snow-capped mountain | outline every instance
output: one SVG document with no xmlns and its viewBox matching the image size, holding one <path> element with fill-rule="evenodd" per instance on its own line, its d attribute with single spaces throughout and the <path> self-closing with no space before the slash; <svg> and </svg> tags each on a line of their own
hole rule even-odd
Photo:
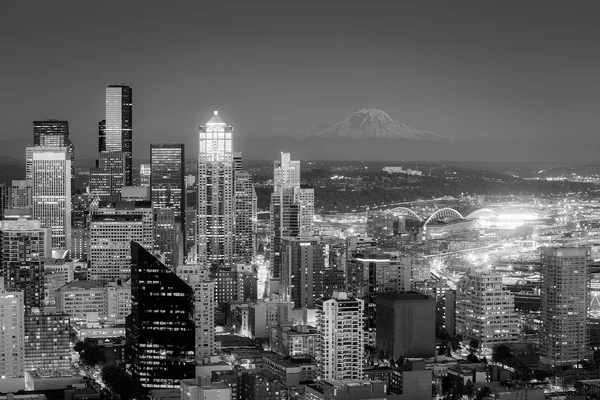
<svg viewBox="0 0 600 400">
<path fill-rule="evenodd" d="M 354 113 L 343 120 L 331 125 L 321 124 L 314 130 L 298 137 L 303 139 L 316 138 L 341 138 L 362 139 L 366 138 L 385 139 L 397 139 L 440 140 L 454 140 L 457 138 L 436 134 L 431 132 L 418 130 L 410 127 L 400 122 L 383 111 L 375 108 L 364 108 Z"/>
</svg>

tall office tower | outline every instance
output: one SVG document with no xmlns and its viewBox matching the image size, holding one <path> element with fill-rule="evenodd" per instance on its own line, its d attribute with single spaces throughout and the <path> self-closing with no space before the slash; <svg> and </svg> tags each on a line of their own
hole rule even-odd
<svg viewBox="0 0 600 400">
<path fill-rule="evenodd" d="M 234 169 L 235 173 L 242 172 L 242 153 L 240 152 L 235 152 L 233 153 Z"/>
<path fill-rule="evenodd" d="M 165 208 L 174 209 L 175 222 L 179 224 L 181 232 L 185 232 L 184 225 L 185 221 L 183 217 L 185 210 L 185 180 L 184 182 L 185 158 L 184 145 L 176 143 L 151 144 L 150 152 L 151 164 L 151 177 L 150 181 L 152 206 L 154 210 Z"/>
<path fill-rule="evenodd" d="M 24 320 L 24 334 L 25 344 L 24 367 L 25 371 L 70 369 L 71 365 L 71 347 L 69 334 L 70 328 L 69 317 L 67 314 L 59 313 L 43 314 L 39 309 L 35 309 L 30 313 L 25 315 Z"/>
<path fill-rule="evenodd" d="M 317 361 L 319 368 L 319 375 L 322 380 L 363 380 L 363 352 L 364 348 L 363 333 L 363 322 L 364 304 L 362 300 L 350 297 L 347 292 L 334 292 L 333 298 L 322 298 L 317 301 L 317 329 L 320 334 L 317 344 Z"/>
<path fill-rule="evenodd" d="M 518 317 L 514 309 L 514 296 L 502 287 L 502 276 L 487 269 L 471 270 L 457 285 L 456 298 L 456 333 L 461 334 L 464 340 L 469 341 L 474 339 L 479 341 L 480 346 L 490 348 L 497 344 L 514 342 L 518 340 Z"/>
<path fill-rule="evenodd" d="M 541 316 L 542 324 L 540 332 L 540 363 L 551 366 L 565 366 L 575 364 L 590 357 L 590 340 L 588 322 L 588 266 L 591 261 L 591 249 L 587 247 L 565 247 L 563 248 L 543 248 L 541 254 L 542 269 L 541 278 Z M 457 317 L 457 332 L 458 330 L 458 315 Z"/>
<path fill-rule="evenodd" d="M 75 150 L 74 145 L 70 139 L 69 134 L 69 128 L 68 121 L 62 121 L 51 119 L 47 120 L 41 121 L 33 121 L 34 131 L 33 142 L 33 146 L 50 147 L 66 147 L 69 152 L 71 163 L 71 193 L 75 195 Z M 31 179 L 28 175 L 27 179 Z"/>
<path fill-rule="evenodd" d="M 215 310 L 215 283 L 207 278 L 201 273 L 189 273 L 182 268 L 182 271 L 177 270 L 177 275 L 181 277 L 194 291 L 194 312 L 195 334 L 195 355 L 197 364 L 206 364 L 211 362 L 211 356 L 215 354 L 215 322 L 214 318 Z"/>
<path fill-rule="evenodd" d="M 128 279 L 130 275 L 131 254 L 130 249 L 130 240 L 138 243 L 149 251 L 153 250 L 153 215 L 150 201 L 133 201 L 131 202 L 94 202 L 90 207 L 90 243 L 88 257 L 90 261 L 89 273 L 89 279 L 109 280 L 118 279 Z"/>
<path fill-rule="evenodd" d="M 3 354 L 0 359 L 0 376 L 7 378 L 19 378 L 24 376 L 24 305 L 22 292 L 5 290 L 3 279 L 0 276 L 0 325 L 2 328 L 0 331 L 0 354 Z"/>
<path fill-rule="evenodd" d="M 198 249 L 197 253 L 198 263 L 226 263 L 232 261 L 234 250 L 234 166 L 232 148 L 232 141 L 233 127 L 226 125 L 215 110 L 213 117 L 205 125 L 199 128 L 199 149 L 197 183 L 198 198 L 197 203 L 197 245 Z"/>
<path fill-rule="evenodd" d="M 104 124 L 100 122 L 100 138 L 99 142 L 100 152 L 107 151 L 123 152 L 125 155 L 125 165 L 124 170 L 125 182 L 125 186 L 132 186 L 132 91 L 131 87 L 123 85 L 108 85 L 106 89 L 106 118 Z"/>
<path fill-rule="evenodd" d="M 31 208 L 33 204 L 32 201 L 32 180 L 13 180 L 11 185 L 10 202 L 10 207 L 3 207 L 6 208 Z"/>
<path fill-rule="evenodd" d="M 170 208 L 159 208 L 154 210 L 154 249 L 157 256 L 160 256 L 166 266 L 175 269 L 178 265 L 182 263 L 180 259 L 183 249 L 183 244 L 182 233 L 180 227 L 180 223 L 176 222 L 175 214 L 175 210 Z"/>
<path fill-rule="evenodd" d="M 274 191 L 271 197 L 270 231 L 271 241 L 271 261 L 272 277 L 279 280 L 281 276 L 281 237 L 311 237 L 314 233 L 314 188 L 300 185 L 300 161 L 290 161 L 290 153 L 281 153 L 281 161 L 274 161 Z"/>
<path fill-rule="evenodd" d="M 119 201 L 122 189 L 126 185 L 125 176 L 126 153 L 118 151 L 104 151 L 100 153 L 95 166 L 90 168 L 89 179 L 89 193 L 96 196 L 103 201 Z"/>
<path fill-rule="evenodd" d="M 242 262 L 251 262 L 254 256 L 255 242 L 255 235 L 257 223 L 257 197 L 254 189 L 252 177 L 248 172 L 235 172 L 235 259 Z"/>
<path fill-rule="evenodd" d="M 71 245 L 71 161 L 67 148 L 47 147 L 30 147 L 32 158 L 32 180 L 33 218 L 40 221 L 43 227 L 50 227 L 52 231 L 52 249 L 69 249 Z"/>
<path fill-rule="evenodd" d="M 195 355 L 194 291 L 189 285 L 170 270 L 139 244 L 131 241 L 131 264 L 132 310 L 126 321 L 126 335 L 128 348 L 127 363 L 131 365 L 132 378 L 146 388 L 179 388 L 180 380 L 195 377 Z"/>
<path fill-rule="evenodd" d="M 305 238 L 282 237 L 282 269 L 280 290 L 283 295 L 284 300 L 290 301 L 294 304 L 294 308 L 315 308 L 315 301 L 324 296 L 324 262 L 326 255 L 326 245 L 320 241 L 319 237 Z"/>
<path fill-rule="evenodd" d="M 3 183 L 0 183 L 0 220 L 4 219 L 4 213 L 7 208 L 12 208 L 10 207 L 11 203 L 10 188 L 5 182 L 1 182 Z"/>
<path fill-rule="evenodd" d="M 140 185 L 143 186 L 150 186 L 151 172 L 151 164 L 143 163 L 141 164 L 140 165 Z"/>
<path fill-rule="evenodd" d="M 435 356 L 436 339 L 435 334 L 436 303 L 435 299 L 421 293 L 413 292 L 390 292 L 381 294 L 376 297 L 377 320 L 376 343 L 376 348 L 383 351 L 388 357 L 396 360 L 401 357 L 410 358 L 427 358 Z"/>
<path fill-rule="evenodd" d="M 42 228 L 40 221 L 34 220 L 22 220 L 10 221 L 0 221 L 0 238 L 2 269 L 6 289 L 12 291 L 23 291 L 24 306 L 28 311 L 33 307 L 42 307 L 44 299 L 44 287 L 45 259 L 51 258 L 51 236 L 49 228 Z"/>
<path fill-rule="evenodd" d="M 195 208 L 187 207 L 185 213 L 185 227 L 186 233 L 185 238 L 184 257 L 188 260 L 196 260 L 196 252 L 197 248 L 196 244 L 197 232 L 197 212 Z"/>
</svg>

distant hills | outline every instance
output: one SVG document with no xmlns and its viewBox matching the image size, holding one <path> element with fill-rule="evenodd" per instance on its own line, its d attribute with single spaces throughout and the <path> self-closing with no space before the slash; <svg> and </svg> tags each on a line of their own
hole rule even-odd
<svg viewBox="0 0 600 400">
<path fill-rule="evenodd" d="M 323 123 L 317 126 L 313 131 L 295 136 L 294 137 L 298 139 L 310 139 L 314 138 L 329 139 L 398 139 L 431 140 L 435 141 L 444 140 L 456 140 L 456 138 L 437 134 L 412 128 L 394 118 L 380 109 L 372 108 L 363 108 L 334 124 L 330 125 Z"/>
</svg>

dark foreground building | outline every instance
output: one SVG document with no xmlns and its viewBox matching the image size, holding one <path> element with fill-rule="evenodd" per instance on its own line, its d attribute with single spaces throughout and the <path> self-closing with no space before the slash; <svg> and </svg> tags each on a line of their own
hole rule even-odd
<svg viewBox="0 0 600 400">
<path fill-rule="evenodd" d="M 193 289 L 139 244 L 131 241 L 131 253 L 132 259 L 131 274 L 132 310 L 126 321 L 127 349 L 127 362 L 130 366 L 133 378 L 146 388 L 180 388 L 179 381 L 195 377 L 194 359 L 195 337 L 195 326 L 193 320 Z"/>
</svg>

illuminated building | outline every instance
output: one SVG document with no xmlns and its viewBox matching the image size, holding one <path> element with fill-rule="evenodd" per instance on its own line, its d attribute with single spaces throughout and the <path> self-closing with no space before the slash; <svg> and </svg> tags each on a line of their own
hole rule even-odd
<svg viewBox="0 0 600 400">
<path fill-rule="evenodd" d="M 390 358 L 396 360 L 401 357 L 410 358 L 426 358 L 434 356 L 436 343 L 435 332 L 435 299 L 417 292 L 390 292 L 379 294 L 376 298 L 377 322 L 375 346 Z"/>
<path fill-rule="evenodd" d="M 363 352 L 364 348 L 363 329 L 364 300 L 349 297 L 346 292 L 334 292 L 332 298 L 324 298 L 317 300 L 317 329 L 320 334 L 317 344 L 317 362 L 319 366 L 319 375 L 322 380 L 363 380 Z"/>
<path fill-rule="evenodd" d="M 195 356 L 194 291 L 189 285 L 170 270 L 139 244 L 131 241 L 132 310 L 126 321 L 126 332 L 128 352 L 126 356 L 133 379 L 146 388 L 178 388 L 181 380 L 195 377 Z"/>
<path fill-rule="evenodd" d="M 159 255 L 162 259 L 164 264 L 169 267 L 174 268 L 180 264 L 180 258 L 182 242 L 182 233 L 180 227 L 180 223 L 176 223 L 175 210 L 170 208 L 157 208 L 154 213 L 154 221 L 155 225 L 154 230 L 154 246 L 155 254 Z"/>
<path fill-rule="evenodd" d="M 314 189 L 304 185 L 300 185 L 300 162 L 290 160 L 290 153 L 281 153 L 281 161 L 274 161 L 274 191 L 271 197 L 270 227 L 271 247 L 271 266 L 273 279 L 281 279 L 281 259 L 282 255 L 281 242 L 281 237 L 310 237 L 314 235 Z"/>
<path fill-rule="evenodd" d="M 196 362 L 200 364 L 206 364 L 211 362 L 211 356 L 215 354 L 215 322 L 214 318 L 215 310 L 215 300 L 214 296 L 215 290 L 215 283 L 205 278 L 204 274 L 200 273 L 188 273 L 182 269 L 181 274 L 179 269 L 177 273 L 194 291 L 194 312 L 195 334 L 195 350 Z"/>
<path fill-rule="evenodd" d="M 141 165 L 140 163 L 140 185 L 143 186 L 150 186 L 151 169 L 151 165 L 146 163 L 142 163 Z"/>
<path fill-rule="evenodd" d="M 277 353 L 286 356 L 305 355 L 316 356 L 316 344 L 320 333 L 313 327 L 306 325 L 296 325 L 294 326 L 278 326 L 270 329 L 270 345 L 272 350 Z"/>
<path fill-rule="evenodd" d="M 44 287 L 45 259 L 51 257 L 50 238 L 50 228 L 42 228 L 40 222 L 36 220 L 17 220 L 15 221 L 0 221 L 0 239 L 2 267 L 4 282 L 6 289 L 12 291 L 22 291 L 25 308 L 29 310 L 33 307 L 42 307 L 44 299 Z"/>
<path fill-rule="evenodd" d="M 11 197 L 10 188 L 5 182 L 1 182 L 3 183 L 0 183 L 0 220 L 4 219 L 4 214 L 6 209 L 10 208 L 11 204 Z"/>
<path fill-rule="evenodd" d="M 10 207 L 3 207 L 3 211 L 6 208 L 31 208 L 33 204 L 32 201 L 32 180 L 13 180 L 11 185 L 10 202 Z"/>
<path fill-rule="evenodd" d="M 95 167 L 90 168 L 89 179 L 89 191 L 92 195 L 96 196 L 102 201 L 119 201 L 121 198 L 121 192 L 126 183 L 125 176 L 126 153 L 119 151 L 104 151 L 100 153 Z"/>
<path fill-rule="evenodd" d="M 176 143 L 164 144 L 151 144 L 150 152 L 151 162 L 150 166 L 151 170 L 150 184 L 151 190 L 151 197 L 153 209 L 166 208 L 174 209 L 176 222 L 183 228 L 183 222 L 182 215 L 185 209 L 185 195 L 184 176 L 185 162 L 184 145 Z"/>
<path fill-rule="evenodd" d="M 52 249 L 68 250 L 71 245 L 71 162 L 67 147 L 30 147 L 32 158 L 32 184 L 33 218 L 40 221 L 42 226 L 51 228 L 52 234 Z"/>
<path fill-rule="evenodd" d="M 236 260 L 244 262 L 249 262 L 253 260 L 255 245 L 254 234 L 256 230 L 257 222 L 257 197 L 255 192 L 251 175 L 246 172 L 235 172 L 235 256 Z"/>
<path fill-rule="evenodd" d="M 130 275 L 130 241 L 135 241 L 151 252 L 153 248 L 153 215 L 150 201 L 136 201 L 134 202 L 95 202 L 90 207 L 90 237 L 89 258 L 90 262 L 89 279 L 111 280 L 118 279 L 128 279 Z"/>
<path fill-rule="evenodd" d="M 75 194 L 75 150 L 73 142 L 69 139 L 69 126 L 68 121 L 61 121 L 53 119 L 41 121 L 33 121 L 34 130 L 33 141 L 33 146 L 50 147 L 66 147 L 69 153 L 71 162 L 71 194 Z M 32 179 L 31 175 L 27 174 L 27 179 Z"/>
<path fill-rule="evenodd" d="M 132 186 L 132 91 L 131 87 L 123 85 L 108 85 L 106 89 L 106 119 L 100 125 L 99 151 L 120 152 L 124 153 L 125 163 L 123 168 L 124 172 L 124 186 Z"/>
<path fill-rule="evenodd" d="M 232 139 L 233 127 L 226 125 L 215 110 L 214 116 L 204 125 L 199 128 L 199 141 L 197 197 L 197 258 L 199 263 L 224 263 L 232 261 L 234 253 L 234 167 L 232 148 Z"/>
<path fill-rule="evenodd" d="M 56 306 L 56 291 L 68 283 L 74 280 L 74 274 L 76 263 L 70 262 L 66 262 L 63 260 L 46 260 L 44 280 L 44 306 Z"/>
<path fill-rule="evenodd" d="M 71 365 L 71 346 L 69 334 L 70 329 L 69 318 L 68 314 L 57 313 L 47 314 L 41 313 L 38 308 L 31 313 L 24 316 L 24 322 L 25 326 L 24 330 L 25 348 L 24 367 L 25 371 L 70 369 Z"/>
<path fill-rule="evenodd" d="M 503 288 L 501 275 L 493 272 L 486 268 L 471 271 L 458 282 L 456 292 L 455 325 L 456 333 L 462 335 L 464 341 L 477 340 L 481 347 L 490 348 L 498 344 L 514 342 L 518 341 L 518 335 L 519 331 L 517 314 L 514 309 L 514 296 L 507 290 Z"/>
<path fill-rule="evenodd" d="M 284 299 L 293 303 L 295 308 L 315 308 L 315 301 L 324 296 L 324 262 L 326 255 L 325 253 L 326 249 L 325 244 L 320 241 L 319 237 L 303 238 L 283 237 L 281 240 L 282 256 L 281 283 L 280 289 Z"/>
<path fill-rule="evenodd" d="M 541 316 L 542 324 L 540 330 L 540 362 L 545 365 L 554 366 L 561 366 L 578 364 L 582 360 L 589 359 L 590 355 L 589 345 L 590 341 L 588 322 L 588 265 L 591 261 L 589 247 L 567 247 L 563 248 L 543 248 L 541 252 L 542 271 L 541 278 Z"/>
<path fill-rule="evenodd" d="M 197 231 L 197 212 L 195 208 L 188 207 L 185 211 L 185 228 L 186 232 L 185 237 L 184 256 L 189 260 L 195 260 Z M 190 256 L 190 252 L 192 253 Z"/>
<path fill-rule="evenodd" d="M 89 230 L 86 228 L 72 228 L 72 235 L 71 258 L 74 260 L 87 260 L 88 256 L 89 242 L 90 238 L 89 234 Z"/>
<path fill-rule="evenodd" d="M 18 378 L 24 376 L 24 308 L 23 293 L 19 291 L 13 292 L 5 290 L 3 279 L 0 276 L 0 325 L 2 328 L 0 331 L 0 364 L 0 377 L 5 378 Z M 0 387 L 2 382 L 0 380 Z"/>
</svg>

